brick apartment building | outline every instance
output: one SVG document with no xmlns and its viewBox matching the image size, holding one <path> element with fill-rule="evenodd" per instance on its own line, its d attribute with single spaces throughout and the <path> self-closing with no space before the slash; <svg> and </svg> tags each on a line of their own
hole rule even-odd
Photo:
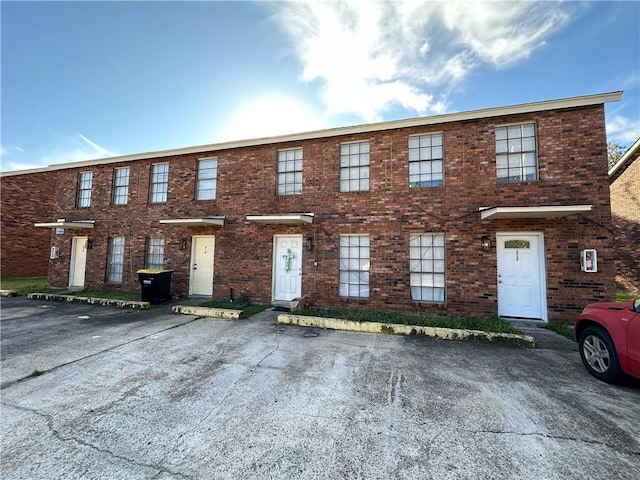
<svg viewBox="0 0 640 480">
<path fill-rule="evenodd" d="M 51 218 L 54 214 L 55 185 L 52 179 L 52 174 L 48 168 L 14 172 L 5 172 L 0 175 L 1 221 L 0 236 L 0 274 L 2 278 L 37 277 L 44 277 L 48 275 L 49 260 L 51 243 L 51 231 L 33 228 L 33 224 L 43 218 Z"/>
<path fill-rule="evenodd" d="M 640 294 L 640 155 L 640 139 L 638 139 L 609 171 L 612 215 L 615 235 L 616 265 L 616 281 L 621 289 Z"/>
<path fill-rule="evenodd" d="M 496 315 L 568 321 L 589 302 L 611 300 L 615 292 L 615 273 L 604 111 L 604 104 L 622 98 L 618 92 L 527 104 L 141 154 L 54 166 L 49 173 L 55 188 L 53 212 L 44 212 L 33 230 L 50 231 L 53 257 L 49 263 L 49 281 L 52 286 L 138 290 L 138 268 L 173 269 L 172 293 L 224 299 L 245 291 L 253 302 L 287 301 L 304 296 L 315 305 L 450 315 Z M 595 249 L 598 263 L 590 252 L 588 265 L 581 266 L 581 251 Z"/>
</svg>

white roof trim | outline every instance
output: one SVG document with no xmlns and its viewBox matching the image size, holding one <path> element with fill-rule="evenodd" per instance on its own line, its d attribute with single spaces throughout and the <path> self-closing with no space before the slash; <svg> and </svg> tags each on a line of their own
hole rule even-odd
<svg viewBox="0 0 640 480">
<path fill-rule="evenodd" d="M 217 216 L 215 217 L 209 217 L 187 218 L 179 218 L 163 219 L 159 220 L 159 224 L 163 224 L 182 225 L 186 226 L 209 225 L 214 225 L 223 226 L 225 222 L 225 216 Z"/>
<path fill-rule="evenodd" d="M 93 229 L 96 221 L 56 221 L 58 222 L 38 223 L 34 223 L 34 227 L 53 228 L 57 228 L 80 229 Z"/>
<path fill-rule="evenodd" d="M 291 214 L 269 215 L 247 215 L 246 217 L 247 221 L 253 221 L 265 224 L 299 224 L 306 223 L 311 224 L 313 221 L 314 213 L 301 213 L 299 214 Z"/>
<path fill-rule="evenodd" d="M 455 122 L 508 115 L 523 114 L 559 109 L 581 107 L 620 101 L 622 97 L 622 91 L 574 97 L 515 105 L 444 114 L 426 117 L 421 117 L 352 126 L 341 127 L 277 136 L 240 140 L 160 151 L 140 153 L 116 157 L 50 165 L 46 170 L 56 170 L 87 167 L 97 165 L 128 162 L 137 160 L 152 159 L 181 155 L 202 153 L 209 155 L 221 150 L 298 141 L 313 139 L 365 133 L 410 127 L 435 125 L 450 122 Z M 26 170 L 19 173 L 30 173 Z"/>
<path fill-rule="evenodd" d="M 640 138 L 635 141 L 633 145 L 627 149 L 627 150 L 610 169 L 608 172 L 608 176 L 610 177 L 616 173 L 626 162 L 628 158 L 636 154 L 640 149 Z"/>
<path fill-rule="evenodd" d="M 588 212 L 592 210 L 592 205 L 567 205 L 565 206 L 549 206 L 527 207 L 503 207 L 481 208 L 481 220 L 488 220 L 518 218 L 556 218 L 584 212 Z"/>
</svg>

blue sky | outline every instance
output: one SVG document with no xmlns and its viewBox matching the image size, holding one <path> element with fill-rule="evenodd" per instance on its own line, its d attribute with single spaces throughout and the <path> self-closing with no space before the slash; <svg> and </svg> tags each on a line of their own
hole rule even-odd
<svg viewBox="0 0 640 480">
<path fill-rule="evenodd" d="M 371 1 L 345 2 L 149 2 L 141 1 L 119 2 L 1 2 L 1 171 L 41 167 L 54 164 L 380 121 L 431 115 L 623 90 L 623 101 L 606 105 L 608 139 L 627 147 L 640 136 L 640 2 L 469 2 Z"/>
</svg>

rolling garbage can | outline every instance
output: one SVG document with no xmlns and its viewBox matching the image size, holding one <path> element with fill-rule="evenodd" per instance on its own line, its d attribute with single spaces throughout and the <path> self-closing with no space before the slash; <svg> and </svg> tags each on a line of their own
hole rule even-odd
<svg viewBox="0 0 640 480">
<path fill-rule="evenodd" d="M 141 294 L 142 300 L 154 304 L 171 299 L 170 288 L 172 270 L 150 269 L 137 270 L 140 286 L 141 284 Z"/>
</svg>

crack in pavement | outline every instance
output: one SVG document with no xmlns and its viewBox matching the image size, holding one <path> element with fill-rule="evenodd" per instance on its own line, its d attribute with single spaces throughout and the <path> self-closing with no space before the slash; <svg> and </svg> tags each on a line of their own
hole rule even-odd
<svg viewBox="0 0 640 480">
<path fill-rule="evenodd" d="M 85 440 L 72 436 L 65 436 L 54 427 L 54 421 L 52 416 L 34 409 L 13 404 L 3 401 L 2 405 L 10 407 L 36 415 L 44 420 L 50 433 L 57 439 L 62 442 L 73 442 L 77 444 L 126 462 L 136 466 L 155 470 L 159 471 L 151 478 L 156 478 L 161 474 L 165 473 L 187 479 L 192 479 L 193 477 L 177 472 L 168 469 L 162 466 L 144 463 L 115 453 L 108 449 L 97 446 Z"/>
<path fill-rule="evenodd" d="M 0 384 L 0 390 L 14 385 L 40 376 L 54 371 L 60 368 L 103 354 L 124 346 L 146 339 L 154 335 L 187 325 L 200 319 L 198 318 L 193 318 L 193 319 L 161 329 L 140 337 L 135 338 L 130 340 L 84 356 L 52 367 L 46 370 L 40 371 L 36 374 L 32 373 L 23 377 Z"/>
<path fill-rule="evenodd" d="M 640 457 L 640 451 L 636 451 L 625 449 L 621 449 L 617 446 L 601 441 L 559 435 L 555 435 L 538 432 L 525 432 L 494 430 L 480 430 L 456 429 L 456 430 L 468 433 L 477 434 L 513 435 L 522 436 L 537 436 L 554 440 L 559 440 L 570 441 L 580 443 L 585 443 L 591 445 L 595 445 L 602 446 L 613 449 L 619 452 L 634 456 Z"/>
</svg>

